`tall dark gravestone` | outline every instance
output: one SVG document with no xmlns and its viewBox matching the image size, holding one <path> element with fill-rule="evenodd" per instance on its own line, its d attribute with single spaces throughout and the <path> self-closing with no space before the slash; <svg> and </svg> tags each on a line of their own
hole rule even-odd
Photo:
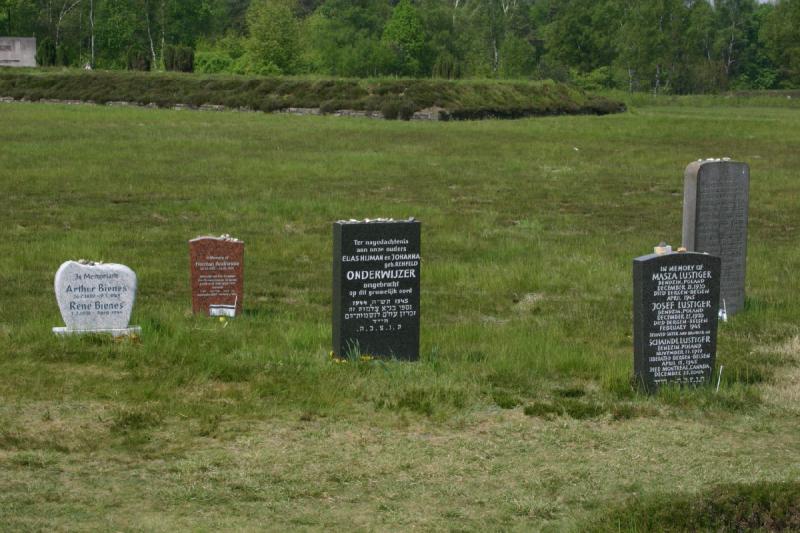
<svg viewBox="0 0 800 533">
<path fill-rule="evenodd" d="M 378 219 L 373 221 L 338 221 L 333 226 L 333 353 L 340 358 L 362 354 L 380 357 L 390 357 L 405 360 L 419 359 L 420 255 L 421 224 L 416 220 L 399 221 Z"/>
<path fill-rule="evenodd" d="M 710 381 L 715 366 L 720 284 L 720 258 L 707 254 L 680 252 L 679 253 L 653 254 L 635 258 L 633 264 L 634 292 L 634 371 L 636 379 L 648 392 L 654 392 L 661 385 L 670 383 L 685 384 L 704 384 Z"/>
<path fill-rule="evenodd" d="M 719 256 L 722 260 L 721 285 L 721 303 L 729 315 L 743 308 L 745 300 L 745 288 L 749 191 L 749 168 L 747 164 L 724 159 L 720 160 L 703 160 L 692 163 L 686 168 L 684 184 L 683 233 L 683 246 L 688 250 Z"/>
</svg>

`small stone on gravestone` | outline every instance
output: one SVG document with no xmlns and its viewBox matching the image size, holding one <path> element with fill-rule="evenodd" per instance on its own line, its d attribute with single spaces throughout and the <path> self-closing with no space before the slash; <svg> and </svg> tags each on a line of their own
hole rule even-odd
<svg viewBox="0 0 800 533">
<path fill-rule="evenodd" d="M 415 361 L 419 358 L 420 252 L 421 224 L 413 218 L 405 221 L 388 219 L 339 221 L 333 224 L 333 353 L 336 358 L 365 355 Z"/>
<path fill-rule="evenodd" d="M 64 262 L 56 273 L 54 284 L 57 302 L 66 327 L 54 327 L 53 332 L 59 335 L 89 333 L 109 333 L 115 336 L 138 334 L 142 331 L 138 326 L 128 327 L 137 289 L 137 276 L 129 267 L 118 264 L 107 264 L 82 260 Z"/>
<path fill-rule="evenodd" d="M 715 365 L 720 285 L 720 258 L 706 254 L 680 252 L 676 253 L 656 253 L 636 258 L 633 263 L 634 291 L 634 372 L 636 380 L 649 392 L 654 392 L 659 386 L 670 383 L 683 384 L 704 384 L 710 382 Z"/>
<path fill-rule="evenodd" d="M 688 250 L 719 256 L 722 260 L 721 285 L 721 304 L 728 314 L 734 314 L 745 306 L 745 288 L 750 171 L 747 164 L 725 159 L 701 160 L 689 164 L 686 169 L 684 182 L 683 229 L 683 246 Z"/>
<path fill-rule="evenodd" d="M 658 246 L 654 247 L 654 253 L 659 255 L 663 255 L 667 253 L 671 253 L 672 251 L 672 247 L 662 241 Z"/>
<path fill-rule="evenodd" d="M 203 313 L 209 316 L 226 316 L 233 317 L 242 313 L 243 295 L 243 266 L 244 242 L 226 235 L 217 237 L 199 237 L 189 241 L 193 313 Z"/>
</svg>

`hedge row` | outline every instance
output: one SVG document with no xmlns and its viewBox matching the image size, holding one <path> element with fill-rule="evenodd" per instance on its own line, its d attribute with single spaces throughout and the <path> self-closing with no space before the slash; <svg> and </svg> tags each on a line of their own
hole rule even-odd
<svg viewBox="0 0 800 533">
<path fill-rule="evenodd" d="M 343 110 L 381 111 L 387 118 L 410 118 L 414 112 L 433 107 L 442 108 L 443 116 L 458 119 L 503 118 L 566 114 L 605 114 L 625 111 L 625 104 L 600 97 L 594 97 L 572 87 L 552 82 L 516 82 L 412 80 L 328 80 L 278 77 L 206 76 L 170 73 L 33 70 L 0 70 L 0 96 L 36 101 L 42 99 L 91 101 L 101 103 L 120 101 L 169 107 L 181 104 L 190 106 L 219 105 L 234 108 L 246 108 L 268 112 L 294 107 L 320 109 L 324 112 Z"/>
</svg>

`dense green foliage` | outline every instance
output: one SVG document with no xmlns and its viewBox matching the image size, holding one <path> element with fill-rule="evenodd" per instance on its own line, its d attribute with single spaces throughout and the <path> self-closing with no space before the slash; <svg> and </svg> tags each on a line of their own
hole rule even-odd
<svg viewBox="0 0 800 533">
<path fill-rule="evenodd" d="M 731 89 L 800 88 L 800 0 L 779 0 L 767 3 L 756 0 L 413 0 L 103 0 L 0 0 L 0 34 L 37 37 L 50 45 L 43 64 L 93 65 L 103 69 L 131 66 L 131 50 L 135 50 L 134 68 L 147 66 L 141 56 L 148 55 L 150 68 L 167 68 L 170 45 L 187 46 L 197 50 L 196 68 L 205 73 L 272 74 L 316 74 L 349 77 L 389 76 L 553 79 L 573 82 L 585 88 L 611 88 L 659 93 L 705 93 Z"/>
<path fill-rule="evenodd" d="M 164 47 L 164 66 L 166 71 L 192 72 L 194 69 L 194 50 L 186 46 L 180 46 L 168 45 Z"/>
<path fill-rule="evenodd" d="M 99 103 L 122 101 L 164 107 L 178 105 L 201 106 L 206 104 L 266 111 L 274 111 L 291 107 L 320 108 L 326 113 L 342 109 L 355 110 L 382 111 L 386 118 L 409 118 L 416 111 L 432 107 L 442 108 L 450 117 L 457 119 L 496 117 L 506 118 L 566 114 L 594 114 L 601 115 L 623 111 L 625 106 L 616 100 L 590 95 L 569 86 L 550 81 L 536 82 L 500 82 L 424 80 L 329 80 L 273 77 L 269 78 L 229 76 L 194 76 L 113 72 L 8 71 L 0 73 L 0 96 L 31 100 L 49 99 L 93 101 Z M 132 70 L 143 70 L 149 56 L 132 51 L 129 63 Z"/>
</svg>

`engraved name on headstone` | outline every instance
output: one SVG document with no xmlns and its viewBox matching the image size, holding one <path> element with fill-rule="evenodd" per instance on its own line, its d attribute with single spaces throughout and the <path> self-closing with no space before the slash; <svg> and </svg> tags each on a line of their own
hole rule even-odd
<svg viewBox="0 0 800 533">
<path fill-rule="evenodd" d="M 366 355 L 411 360 L 419 359 L 420 245 L 421 225 L 416 220 L 398 221 L 381 219 L 372 221 L 340 221 L 333 224 L 333 350 L 336 357 L 342 358 L 354 355 Z"/>
<path fill-rule="evenodd" d="M 81 260 L 62 263 L 56 274 L 54 284 L 56 297 L 62 317 L 66 326 L 53 328 L 55 334 L 99 333 L 110 333 L 117 336 L 139 333 L 141 328 L 128 326 L 136 296 L 137 284 L 136 274 L 128 267 L 120 264 L 106 264 Z"/>
<path fill-rule="evenodd" d="M 679 252 L 677 253 L 653 254 L 635 258 L 633 264 L 634 290 L 634 371 L 637 380 L 648 392 L 654 392 L 661 385 L 669 383 L 686 384 L 701 384 L 710 382 L 715 363 L 719 304 L 720 272 L 720 258 L 706 254 Z"/>
<path fill-rule="evenodd" d="M 242 313 L 243 293 L 244 242 L 226 235 L 219 237 L 199 237 L 189 241 L 192 296 L 192 304 L 193 312 L 214 316 L 235 316 Z"/>
<path fill-rule="evenodd" d="M 692 163 L 686 168 L 684 184 L 683 233 L 683 246 L 688 250 L 719 256 L 722 260 L 721 285 L 721 304 L 730 315 L 743 308 L 745 301 L 745 288 L 750 167 L 744 163 L 724 159 L 720 160 L 702 160 Z"/>
</svg>

